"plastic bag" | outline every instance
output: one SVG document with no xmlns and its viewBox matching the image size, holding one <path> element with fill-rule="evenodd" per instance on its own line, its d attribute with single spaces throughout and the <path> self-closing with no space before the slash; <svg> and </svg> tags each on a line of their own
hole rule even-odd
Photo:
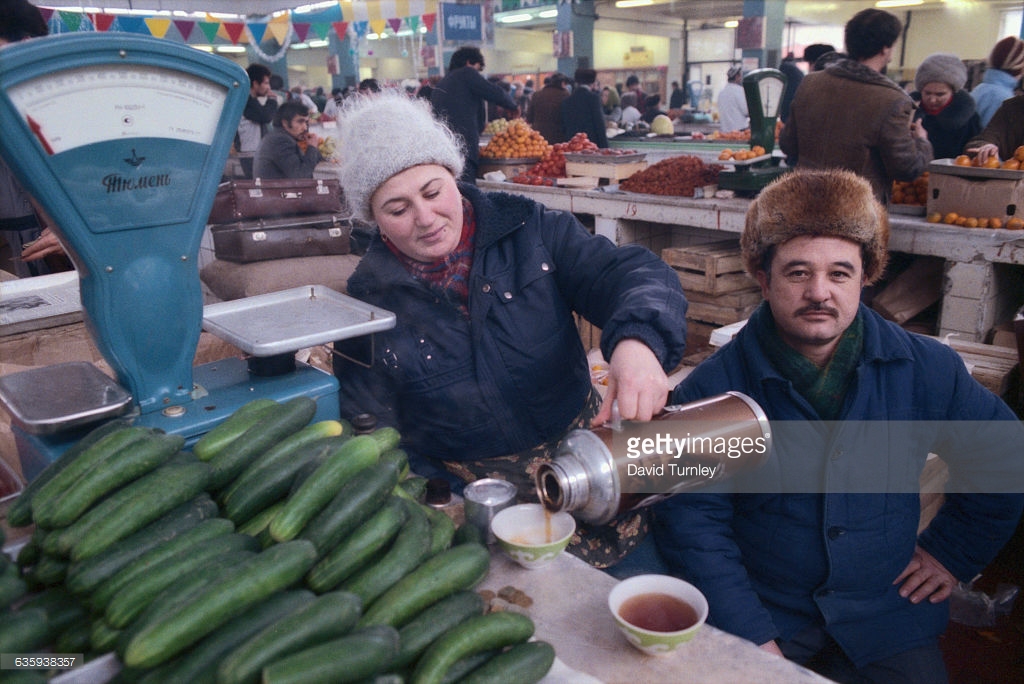
<svg viewBox="0 0 1024 684">
<path fill-rule="evenodd" d="M 998 584 L 995 591 L 991 596 L 981 591 L 973 589 L 973 582 L 965 583 L 961 582 L 953 591 L 950 597 L 950 618 L 957 623 L 972 627 L 987 627 L 994 626 L 999 615 L 1008 615 L 1012 610 L 1015 600 L 1019 592 L 1018 586 L 1002 583 Z"/>
</svg>

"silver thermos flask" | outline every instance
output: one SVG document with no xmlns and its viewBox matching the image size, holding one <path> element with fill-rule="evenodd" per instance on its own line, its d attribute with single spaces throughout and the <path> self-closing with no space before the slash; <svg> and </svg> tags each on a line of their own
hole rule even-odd
<svg viewBox="0 0 1024 684">
<path fill-rule="evenodd" d="M 754 400 L 740 392 L 729 392 L 682 405 L 668 406 L 650 422 L 623 422 L 617 430 L 607 427 L 571 430 L 559 445 L 551 462 L 540 465 L 534 477 L 540 501 L 551 511 L 567 511 L 586 523 L 603 524 L 624 512 L 758 468 L 767 460 L 771 446 L 771 433 L 766 414 Z"/>
</svg>

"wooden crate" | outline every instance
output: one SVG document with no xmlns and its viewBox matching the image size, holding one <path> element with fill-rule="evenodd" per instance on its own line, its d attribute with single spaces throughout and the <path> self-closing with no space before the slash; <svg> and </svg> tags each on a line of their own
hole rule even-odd
<svg viewBox="0 0 1024 684">
<path fill-rule="evenodd" d="M 759 304 L 757 303 L 739 307 L 727 306 L 710 303 L 690 301 L 687 313 L 687 319 L 720 325 L 725 325 L 749 318 Z"/>
<path fill-rule="evenodd" d="M 676 270 L 683 288 L 688 293 L 692 291 L 709 294 L 722 294 L 751 289 L 754 282 L 744 272 L 737 240 L 727 240 L 686 247 L 666 248 L 662 250 L 662 259 Z"/>
<path fill-rule="evenodd" d="M 566 161 L 566 176 L 577 176 L 594 177 L 618 181 L 628 178 L 637 172 L 647 168 L 647 161 L 641 161 L 622 163 L 574 162 Z"/>
</svg>

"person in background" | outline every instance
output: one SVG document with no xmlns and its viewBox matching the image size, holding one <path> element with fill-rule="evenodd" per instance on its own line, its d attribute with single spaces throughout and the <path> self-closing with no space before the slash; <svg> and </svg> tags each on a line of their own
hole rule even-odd
<svg viewBox="0 0 1024 684">
<path fill-rule="evenodd" d="M 940 684 L 948 681 L 938 641 L 949 618 L 949 596 L 958 583 L 972 580 L 1012 536 L 1024 506 L 1024 461 L 1020 453 L 1024 427 L 1001 399 L 973 379 L 956 351 L 933 339 L 908 332 L 861 304 L 861 289 L 881 277 L 888 257 L 889 217 L 866 180 L 847 170 L 797 170 L 765 187 L 749 208 L 739 245 L 745 270 L 759 282 L 764 301 L 732 341 L 694 369 L 673 391 L 671 403 L 686 403 L 728 391 L 743 392 L 762 408 L 772 427 L 771 456 L 760 470 L 703 491 L 676 496 L 656 506 L 653 538 L 669 571 L 695 584 L 707 596 L 712 624 L 843 683 Z M 921 533 L 920 475 L 931 452 L 950 467 L 944 504 Z"/>
<path fill-rule="evenodd" d="M 288 101 L 296 101 L 300 102 L 306 106 L 310 117 L 314 118 L 319 115 L 319 110 L 315 102 L 310 95 L 306 94 L 301 86 L 296 85 L 289 91 Z"/>
<path fill-rule="evenodd" d="M 0 158 L 0 235 L 10 248 L 14 272 L 19 278 L 31 277 L 66 270 L 70 267 L 63 255 L 64 251 L 53 231 L 41 220 L 42 213 L 38 211 L 32 198 L 24 189 L 4 160 Z M 49 35 L 47 24 L 38 8 L 25 0 L 0 0 L 0 49 L 9 44 Z"/>
<path fill-rule="evenodd" d="M 642 117 L 644 110 L 647 98 L 647 94 L 642 85 L 639 78 L 635 73 L 626 78 L 625 87 L 623 93 L 628 92 L 634 93 L 636 97 L 635 105 Z"/>
<path fill-rule="evenodd" d="M 517 95 L 516 99 L 521 115 L 525 118 L 529 108 L 530 101 L 535 91 L 533 78 L 527 78 L 523 86 Z"/>
<path fill-rule="evenodd" d="M 661 97 L 658 93 L 647 96 L 645 103 L 644 110 L 641 119 L 649 124 L 659 115 L 664 113 L 661 108 Z"/>
<path fill-rule="evenodd" d="M 789 109 L 796 91 L 803 78 L 804 74 L 797 64 L 797 61 L 793 53 L 789 53 L 782 61 L 777 69 L 786 76 L 786 84 L 782 99 L 780 103 L 778 115 L 780 121 L 785 122 L 788 117 Z"/>
<path fill-rule="evenodd" d="M 742 66 L 734 65 L 727 71 L 727 82 L 718 96 L 717 105 L 721 132 L 726 133 L 738 131 L 749 128 L 749 115 L 745 92 L 742 85 L 743 75 Z"/>
<path fill-rule="evenodd" d="M 603 114 L 606 122 L 612 122 L 617 124 L 621 120 L 622 110 L 620 103 L 620 97 L 616 89 L 608 86 L 604 86 L 601 91 L 601 101 Z"/>
<path fill-rule="evenodd" d="M 914 81 L 915 91 L 910 96 L 921 105 L 915 113 L 915 120 L 920 120 L 928 135 L 928 140 L 932 144 L 934 157 L 938 159 L 951 159 L 961 154 L 967 142 L 974 138 L 982 129 L 973 98 L 964 88 L 967 78 L 967 70 L 962 60 L 954 54 L 937 53 L 927 57 L 916 70 Z"/>
<path fill-rule="evenodd" d="M 374 95 L 381 92 L 381 88 L 376 78 L 368 78 L 360 81 L 358 85 L 357 91 L 359 95 Z"/>
<path fill-rule="evenodd" d="M 317 164 L 322 161 L 322 156 L 318 148 L 319 139 L 316 135 L 309 132 L 309 110 L 305 104 L 297 100 L 292 100 L 284 103 L 278 108 L 273 129 L 261 142 L 254 156 L 254 173 L 256 178 L 269 179 L 286 179 L 313 178 L 313 173 Z"/>
<path fill-rule="evenodd" d="M 1014 36 L 1005 36 L 994 45 L 987 60 L 987 68 L 980 83 L 973 88 L 971 95 L 975 102 L 982 127 L 986 127 L 996 111 L 1004 101 L 1014 96 L 1014 91 L 1024 73 L 1024 40 Z"/>
<path fill-rule="evenodd" d="M 685 104 L 687 99 L 686 92 L 680 85 L 678 81 L 673 81 L 671 84 L 671 90 L 669 102 L 669 110 L 677 110 L 682 109 Z"/>
<path fill-rule="evenodd" d="M 627 91 L 622 94 L 620 100 L 621 107 L 620 122 L 623 127 L 631 127 L 642 119 L 642 115 L 637 106 L 637 98 L 635 93 L 631 91 Z"/>
<path fill-rule="evenodd" d="M 913 181 L 922 174 L 933 157 L 933 151 L 923 124 L 913 120 L 915 104 L 908 94 L 883 73 L 893 54 L 893 46 L 902 33 L 902 22 L 890 13 L 872 8 L 860 11 L 846 23 L 844 33 L 848 58 L 841 58 L 822 71 L 807 74 L 797 91 L 788 118 L 779 135 L 779 144 L 790 166 L 815 169 L 846 168 L 870 180 L 878 200 L 886 203 L 894 180 Z"/>
<path fill-rule="evenodd" d="M 322 86 L 317 86 L 310 95 L 317 108 L 319 113 L 322 113 L 325 109 L 328 98 Z"/>
<path fill-rule="evenodd" d="M 977 137 L 967 143 L 965 153 L 977 156 L 979 162 L 983 163 L 994 156 L 998 160 L 1008 160 L 1014 157 L 1016 150 L 1024 144 L 1024 95 L 1017 95 L 1002 102 L 987 125 Z"/>
<path fill-rule="evenodd" d="M 331 120 L 335 120 L 339 114 L 342 105 L 344 101 L 344 91 L 340 88 L 333 88 L 331 92 L 331 96 L 326 102 L 323 113 L 325 117 Z"/>
<path fill-rule="evenodd" d="M 807 62 L 809 71 L 822 71 L 828 62 L 819 62 L 825 55 L 839 55 L 832 44 L 816 44 L 807 45 L 804 51 L 802 60 Z"/>
<path fill-rule="evenodd" d="M 666 373 L 680 361 L 685 344 L 685 299 L 676 274 L 656 255 L 640 245 L 616 246 L 604 237 L 593 235 L 569 212 L 553 211 L 528 198 L 504 192 L 484 193 L 474 186 L 457 182 L 464 160 L 459 138 L 417 101 L 384 95 L 355 102 L 339 120 L 339 148 L 346 150 L 338 173 L 352 217 L 379 229 L 347 286 L 349 295 L 397 314 L 397 326 L 372 337 L 335 342 L 334 371 L 340 383 L 340 410 L 343 418 L 366 412 L 376 415 L 379 425 L 398 428 L 413 471 L 427 477 L 444 473 L 457 485 L 483 477 L 498 477 L 516 483 L 520 500 L 537 500 L 531 474 L 569 429 L 609 420 L 613 401 L 623 418 L 646 420 L 662 409 L 669 389 Z M 571 549 L 594 566 L 610 565 L 645 535 L 645 514 L 628 514 L 607 527 L 586 529 Z M 601 351 L 610 364 L 610 380 L 604 405 L 593 387 L 588 360 L 573 316 L 578 313 L 601 329 Z"/>
<path fill-rule="evenodd" d="M 487 122 L 499 119 L 511 119 L 515 114 L 515 110 L 510 110 L 492 102 L 488 102 L 486 106 L 487 116 Z M 498 76 L 490 76 L 487 80 L 503 90 L 509 97 L 513 101 L 517 101 L 512 86 L 512 84 Z"/>
<path fill-rule="evenodd" d="M 478 47 L 464 46 L 456 50 L 450 57 L 447 75 L 438 82 L 431 92 L 430 101 L 436 114 L 454 131 L 462 138 L 464 158 L 462 181 L 474 184 L 478 175 L 480 135 L 486 125 L 485 102 L 492 102 L 518 114 L 517 106 L 508 93 L 488 81 L 481 73 L 485 67 L 484 56 Z"/>
<path fill-rule="evenodd" d="M 564 142 L 566 138 L 562 128 L 561 115 L 561 106 L 564 100 L 570 96 L 567 87 L 569 81 L 568 77 L 561 73 L 555 72 L 546 79 L 542 88 L 533 94 L 528 112 L 525 118 L 537 132 L 541 134 L 549 144 Z"/>
<path fill-rule="evenodd" d="M 562 102 L 561 111 L 562 129 L 568 141 L 577 133 L 585 133 L 588 139 L 600 148 L 608 148 L 608 142 L 605 122 L 599 95 L 593 91 L 598 76 L 594 69 L 580 68 L 575 71 L 574 78 L 576 86 L 571 94 Z"/>
<path fill-rule="evenodd" d="M 255 63 L 249 65 L 246 70 L 250 80 L 249 97 L 244 108 L 236 136 L 236 150 L 242 154 L 241 161 L 246 176 L 251 178 L 253 173 L 253 164 L 251 156 L 257 150 L 263 137 L 268 134 L 278 107 L 278 100 L 271 88 L 272 73 L 268 67 L 261 64 Z"/>
</svg>

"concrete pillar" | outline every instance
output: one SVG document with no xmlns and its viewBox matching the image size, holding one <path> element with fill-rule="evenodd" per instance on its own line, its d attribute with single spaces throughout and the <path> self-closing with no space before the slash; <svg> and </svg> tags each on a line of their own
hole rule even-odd
<svg viewBox="0 0 1024 684">
<path fill-rule="evenodd" d="M 743 9 L 743 17 L 762 17 L 764 32 L 764 38 L 763 49 L 744 49 L 741 56 L 745 59 L 756 59 L 759 67 L 774 66 L 780 62 L 785 28 L 785 0 L 744 0 Z"/>
<path fill-rule="evenodd" d="M 357 85 L 359 81 L 359 58 L 355 43 L 347 32 L 344 39 L 339 38 L 336 32 L 332 31 L 328 37 L 328 51 L 330 55 L 337 56 L 339 67 L 339 74 L 332 74 L 332 88 L 343 88 Z"/>
<path fill-rule="evenodd" d="M 595 9 L 593 0 L 581 0 L 575 3 L 559 3 L 555 29 L 560 32 L 572 32 L 572 57 L 558 57 L 556 70 L 571 77 L 578 67 L 585 66 L 593 68 L 594 62 L 594 53 L 593 38 Z"/>
</svg>

